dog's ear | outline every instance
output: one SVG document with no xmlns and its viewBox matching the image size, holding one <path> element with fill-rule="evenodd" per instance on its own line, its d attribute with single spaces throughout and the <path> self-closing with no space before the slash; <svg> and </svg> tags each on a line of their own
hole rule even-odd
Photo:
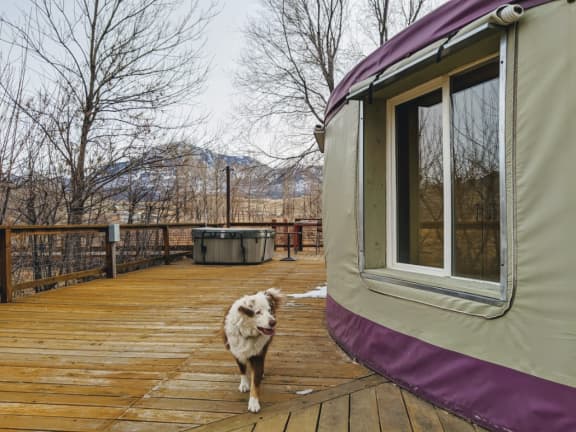
<svg viewBox="0 0 576 432">
<path fill-rule="evenodd" d="M 270 288 L 265 291 L 265 294 L 274 312 L 281 303 L 283 298 L 283 296 L 280 289 L 276 288 Z"/>
<path fill-rule="evenodd" d="M 241 305 L 238 309 L 239 311 L 249 317 L 254 317 L 254 312 L 253 310 Z"/>
</svg>

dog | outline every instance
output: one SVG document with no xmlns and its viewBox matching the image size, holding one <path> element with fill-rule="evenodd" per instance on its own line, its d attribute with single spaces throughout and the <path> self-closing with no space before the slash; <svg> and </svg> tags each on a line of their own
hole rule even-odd
<svg viewBox="0 0 576 432">
<path fill-rule="evenodd" d="M 275 333 L 276 325 L 276 312 L 283 297 L 280 290 L 276 288 L 271 288 L 252 295 L 247 295 L 235 301 L 229 309 L 225 316 L 223 328 L 224 341 L 226 347 L 234 357 L 241 373 L 239 391 L 244 392 L 250 391 L 248 410 L 254 413 L 260 411 L 260 386 L 264 372 L 264 364 L 266 355 Z M 249 381 L 247 371 L 251 372 Z"/>
</svg>

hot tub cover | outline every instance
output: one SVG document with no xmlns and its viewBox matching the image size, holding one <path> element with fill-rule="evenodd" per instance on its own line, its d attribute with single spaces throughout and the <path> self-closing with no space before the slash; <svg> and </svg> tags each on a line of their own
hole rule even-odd
<svg viewBox="0 0 576 432">
<path fill-rule="evenodd" d="M 260 228 L 256 229 L 252 228 L 218 228 L 207 227 L 203 228 L 193 228 L 192 232 L 194 239 L 212 239 L 216 238 L 221 239 L 238 239 L 242 237 L 246 239 L 251 238 L 271 238 L 275 237 L 275 231 L 272 229 L 266 229 Z"/>
</svg>

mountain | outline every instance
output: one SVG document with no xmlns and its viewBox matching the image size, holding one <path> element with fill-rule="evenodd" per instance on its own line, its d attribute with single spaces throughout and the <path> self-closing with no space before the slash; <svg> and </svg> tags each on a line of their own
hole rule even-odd
<svg viewBox="0 0 576 432">
<path fill-rule="evenodd" d="M 241 166 L 245 167 L 254 166 L 259 166 L 268 167 L 250 156 L 236 156 L 218 153 L 214 152 L 211 150 L 198 147 L 193 147 L 193 152 L 200 157 L 203 162 L 211 166 L 219 163 L 233 167 L 234 166 Z"/>
<path fill-rule="evenodd" d="M 262 198 L 279 199 L 283 197 L 285 191 L 296 198 L 307 194 L 312 184 L 320 185 L 322 181 L 322 175 L 323 171 L 321 166 L 271 167 L 249 156 L 235 156 L 215 152 L 209 149 L 192 147 L 194 154 L 208 166 L 213 169 L 220 166 L 223 170 L 228 165 L 232 170 L 231 175 L 233 183 L 235 175 L 243 178 L 235 183 L 242 189 L 246 189 L 248 183 L 256 179 L 262 184 L 258 190 L 251 189 L 250 195 Z M 248 190 L 244 190 L 244 194 L 248 194 Z"/>
<path fill-rule="evenodd" d="M 220 153 L 207 149 L 181 143 L 163 148 L 157 148 L 152 156 L 163 161 L 160 166 L 156 164 L 150 167 L 141 168 L 121 177 L 114 183 L 113 188 L 119 191 L 116 199 L 124 200 L 129 192 L 137 189 L 151 199 L 158 197 L 171 188 L 178 180 L 185 177 L 199 189 L 210 192 L 223 191 L 225 187 L 225 176 L 224 171 L 226 166 L 231 167 L 231 184 L 238 195 L 258 198 L 279 199 L 286 195 L 297 197 L 306 195 L 313 188 L 319 188 L 322 180 L 322 166 L 272 167 L 249 156 L 237 156 Z M 120 165 L 112 170 L 120 169 Z"/>
</svg>

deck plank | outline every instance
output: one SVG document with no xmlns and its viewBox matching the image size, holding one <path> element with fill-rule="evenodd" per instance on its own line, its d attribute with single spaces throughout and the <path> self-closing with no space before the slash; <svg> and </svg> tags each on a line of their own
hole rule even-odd
<svg viewBox="0 0 576 432">
<path fill-rule="evenodd" d="M 350 395 L 345 395 L 340 397 L 323 403 L 321 409 L 318 424 L 318 432 L 348 432 L 349 420 L 350 411 L 349 413 Z"/>
<path fill-rule="evenodd" d="M 343 396 L 347 398 L 350 393 L 382 384 L 384 380 L 381 376 L 371 375 L 351 381 L 345 384 L 288 401 L 265 407 L 257 415 L 249 413 L 233 416 L 221 421 L 213 423 L 200 427 L 197 432 L 216 432 L 231 431 L 244 426 L 254 423 L 263 418 L 281 413 L 289 413 L 298 411 L 313 406 L 318 406 L 324 402 L 333 400 Z M 348 410 L 348 404 L 345 409 Z"/>
<path fill-rule="evenodd" d="M 468 422 L 441 409 L 436 409 L 437 414 L 443 426 L 444 432 L 475 432 L 474 425 Z"/>
<path fill-rule="evenodd" d="M 412 430 L 400 389 L 395 384 L 389 383 L 380 385 L 376 389 L 376 393 L 378 405 L 381 432 L 411 432 Z"/>
<path fill-rule="evenodd" d="M 90 419 L 48 417 L 43 416 L 29 415 L 24 416 L 18 415 L 3 415 L 0 419 L 2 428 L 42 430 L 57 431 L 84 432 L 97 432 L 102 430 L 106 425 L 106 421 L 100 419 L 96 420 Z"/>
<path fill-rule="evenodd" d="M 406 405 L 412 428 L 414 432 L 444 432 L 443 428 L 434 406 L 418 398 L 412 394 L 402 389 L 402 394 Z"/>
<path fill-rule="evenodd" d="M 300 410 L 292 412 L 290 416 L 288 424 L 286 428 L 286 432 L 315 432 L 317 425 L 320 409 L 320 404 Z"/>
<path fill-rule="evenodd" d="M 282 413 L 267 417 L 256 424 L 252 432 L 284 432 L 285 427 L 289 417 L 289 413 Z"/>
<path fill-rule="evenodd" d="M 253 432 L 254 428 L 255 428 L 255 424 L 251 424 L 234 430 L 230 432 Z"/>
<path fill-rule="evenodd" d="M 378 406 L 376 396 L 375 388 L 371 388 L 350 394 L 350 430 L 360 432 L 379 432 L 380 430 L 378 412 Z"/>
<path fill-rule="evenodd" d="M 278 315 L 278 331 L 267 357 L 261 400 L 263 408 L 257 415 L 247 412 L 248 395 L 237 391 L 239 377 L 236 363 L 223 346 L 220 331 L 223 315 L 230 303 L 240 296 L 276 286 L 287 294 L 305 292 L 325 283 L 326 277 L 323 257 L 299 257 L 291 264 L 275 260 L 256 266 L 196 266 L 189 260 L 120 275 L 117 279 L 102 279 L 18 299 L 15 303 L 0 305 L 0 431 L 125 432 L 233 431 L 248 432 L 273 429 L 293 431 L 348 430 L 349 423 L 367 428 L 380 418 L 382 425 L 406 425 L 408 417 L 401 395 L 388 381 L 349 359 L 329 337 L 325 322 L 325 299 L 287 298 Z M 440 416 L 443 425 L 454 425 L 459 421 Z M 420 411 L 413 403 L 410 414 L 417 417 Z"/>
<path fill-rule="evenodd" d="M 129 421 L 120 420 L 115 422 L 108 428 L 103 430 L 114 432 L 160 432 L 158 431 L 167 432 L 181 432 L 189 429 L 189 428 L 194 426 L 189 423 L 181 424 L 173 423 L 151 422 Z"/>
<path fill-rule="evenodd" d="M 302 293 L 326 282 L 323 259 L 319 256 L 284 264 L 276 260 L 257 266 L 198 266 L 188 260 L 121 275 L 115 280 L 102 279 L 18 299 L 15 303 L 0 306 L 0 429 L 77 430 L 160 430 L 160 426 L 180 430 L 219 421 L 234 415 L 246 413 L 247 395 L 237 392 L 238 372 L 233 359 L 223 346 L 219 332 L 223 314 L 230 303 L 242 295 L 275 286 L 287 293 Z M 267 407 L 300 399 L 299 391 L 308 390 L 318 393 L 370 375 L 366 369 L 351 362 L 328 337 L 324 321 L 324 299 L 288 299 L 279 314 L 278 332 L 268 357 L 262 399 L 263 406 Z M 320 353 L 317 360 L 304 364 L 299 361 L 313 350 Z"/>
</svg>

